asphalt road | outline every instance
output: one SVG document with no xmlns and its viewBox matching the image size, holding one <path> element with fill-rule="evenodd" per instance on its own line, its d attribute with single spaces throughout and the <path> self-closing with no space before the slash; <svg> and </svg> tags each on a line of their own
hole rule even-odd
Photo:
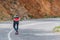
<svg viewBox="0 0 60 40">
<path fill-rule="evenodd" d="M 8 35 L 7 35 L 11 29 L 1 28 L 0 29 L 0 40 L 8 40 Z"/>
<path fill-rule="evenodd" d="M 38 20 L 37 22 L 35 19 L 34 21 L 31 20 L 31 22 L 30 21 L 28 22 L 28 21 L 23 21 L 23 22 L 20 22 L 20 27 L 21 29 L 19 29 L 19 35 L 15 35 L 15 31 L 10 32 L 13 29 L 9 27 L 12 27 L 12 22 L 10 23 L 8 22 L 7 23 L 0 23 L 0 40 L 60 40 L 60 35 L 59 34 L 58 35 L 55 35 L 50 33 L 54 33 L 52 31 L 48 31 L 53 28 L 51 28 L 58 25 L 60 25 L 60 21 L 58 20 L 56 21 L 56 18 L 55 21 L 54 20 L 52 21 L 52 20 L 49 19 L 48 21 L 46 20 L 45 21 L 40 21 Z M 23 25 L 23 24 L 25 25 L 29 23 L 29 25 L 28 26 L 21 26 L 21 25 Z M 10 35 L 8 35 L 9 33 L 10 32 Z M 33 23 L 33 24 L 30 24 L 30 23 Z M 37 29 L 39 29 L 38 31 Z M 8 38 L 8 36 L 10 37 Z M 49 20 L 51 20 L 49 21 Z M 7 27 L 5 28 L 5 27 Z M 44 30 L 46 30 L 44 31 Z M 42 19 L 43 20 L 43 19 Z M 42 24 L 41 24 L 42 23 Z M 10 39 L 9 39 L 10 38 Z"/>
<path fill-rule="evenodd" d="M 14 35 L 14 33 L 13 32 L 11 36 L 13 40 L 60 40 L 60 35 L 35 35 L 35 34 L 51 33 L 51 32 L 45 32 L 45 31 L 29 30 L 29 29 L 20 30 L 19 35 Z M 14 35 L 14 36 L 13 35 Z"/>
<path fill-rule="evenodd" d="M 53 32 L 43 31 L 38 30 L 40 31 L 36 30 L 28 29 L 19 29 L 19 35 L 15 35 L 15 31 L 12 31 L 10 35 L 11 39 L 12 40 L 60 40 L 60 35 L 35 35 L 38 34 L 46 34 L 44 33 L 48 34 L 46 33 L 51 33 Z M 8 34 L 11 29 L 6 29 L 0 28 L 0 40 L 10 40 L 8 38 Z"/>
</svg>

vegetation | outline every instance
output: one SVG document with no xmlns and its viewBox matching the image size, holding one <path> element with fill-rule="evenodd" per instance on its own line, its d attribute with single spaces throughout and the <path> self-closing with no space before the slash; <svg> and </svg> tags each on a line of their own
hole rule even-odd
<svg viewBox="0 0 60 40">
<path fill-rule="evenodd" d="M 56 26 L 53 30 L 55 32 L 60 32 L 60 26 Z"/>
<path fill-rule="evenodd" d="M 32 15 L 28 15 L 28 17 L 33 18 L 33 16 Z"/>
</svg>

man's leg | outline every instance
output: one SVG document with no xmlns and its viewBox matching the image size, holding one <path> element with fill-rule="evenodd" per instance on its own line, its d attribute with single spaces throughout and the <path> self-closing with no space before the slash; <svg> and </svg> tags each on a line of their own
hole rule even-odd
<svg viewBox="0 0 60 40">
<path fill-rule="evenodd" d="M 16 22 L 14 22 L 13 25 L 14 30 L 16 31 Z"/>
<path fill-rule="evenodd" d="M 17 21 L 17 30 L 16 31 L 18 32 L 19 21 L 18 23 Z"/>
<path fill-rule="evenodd" d="M 18 34 L 18 27 L 19 23 L 17 22 L 16 33 L 17 36 Z"/>
<path fill-rule="evenodd" d="M 15 23 L 14 21 L 13 25 L 14 31 L 15 29 Z"/>
<path fill-rule="evenodd" d="M 14 22 L 13 25 L 13 27 L 16 32 L 15 34 L 18 35 L 18 25 L 19 23 L 18 22 Z"/>
</svg>

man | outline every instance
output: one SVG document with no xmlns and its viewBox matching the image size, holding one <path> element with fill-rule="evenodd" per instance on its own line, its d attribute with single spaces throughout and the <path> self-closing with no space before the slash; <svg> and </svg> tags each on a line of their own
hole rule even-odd
<svg viewBox="0 0 60 40">
<path fill-rule="evenodd" d="M 15 34 L 17 35 L 18 33 L 18 29 L 19 21 L 20 19 L 18 15 L 16 15 L 15 17 L 14 15 L 13 22 L 13 27 L 16 32 Z"/>
</svg>

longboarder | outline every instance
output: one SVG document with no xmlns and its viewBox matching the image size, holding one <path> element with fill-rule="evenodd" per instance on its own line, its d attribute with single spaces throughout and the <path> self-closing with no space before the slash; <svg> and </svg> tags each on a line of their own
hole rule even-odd
<svg viewBox="0 0 60 40">
<path fill-rule="evenodd" d="M 15 15 L 13 19 L 13 27 L 16 32 L 14 33 L 17 35 L 18 35 L 18 31 L 19 21 L 20 19 L 18 15 Z"/>
</svg>

